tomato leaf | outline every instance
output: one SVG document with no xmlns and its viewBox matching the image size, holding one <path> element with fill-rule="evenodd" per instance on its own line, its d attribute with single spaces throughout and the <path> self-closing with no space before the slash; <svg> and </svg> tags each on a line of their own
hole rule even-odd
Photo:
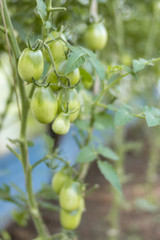
<svg viewBox="0 0 160 240">
<path fill-rule="evenodd" d="M 66 75 L 70 73 L 75 69 L 81 66 L 85 61 L 84 54 L 85 56 L 85 54 L 81 52 L 82 53 L 78 52 L 71 52 L 69 56 L 68 60 L 65 67 L 65 73 Z"/>
<path fill-rule="evenodd" d="M 104 147 L 100 145 L 98 148 L 98 153 L 104 157 L 115 161 L 119 160 L 119 158 L 117 154 L 111 149 L 107 147 Z"/>
<path fill-rule="evenodd" d="M 69 49 L 73 52 L 71 52 L 67 62 L 65 70 L 65 74 L 67 74 L 71 72 L 76 68 L 82 65 L 86 59 L 87 60 L 90 61 L 90 62 L 95 69 L 97 73 L 100 80 L 103 80 L 105 76 L 105 69 L 101 62 L 97 59 L 97 57 L 92 51 L 80 46 L 75 47 L 75 46 L 68 45 Z"/>
<path fill-rule="evenodd" d="M 13 219 L 21 226 L 26 226 L 28 222 L 29 218 L 29 212 L 25 209 L 26 210 L 17 211 L 13 211 L 12 214 Z"/>
<path fill-rule="evenodd" d="M 40 16 L 43 22 L 45 22 L 45 18 L 47 15 L 46 9 L 47 7 L 44 1 L 42 0 L 36 0 L 37 4 L 36 11 L 37 9 L 38 13 Z"/>
<path fill-rule="evenodd" d="M 111 183 L 114 188 L 120 193 L 122 193 L 121 189 L 121 185 L 120 184 L 119 179 L 114 169 L 111 164 L 110 164 L 106 162 L 102 161 L 101 162 L 99 159 L 98 164 L 99 169 L 103 175 L 106 179 L 107 180 Z"/>
<path fill-rule="evenodd" d="M 133 115 L 131 115 L 128 109 L 124 107 L 121 108 L 116 112 L 114 120 L 114 124 L 117 126 L 124 125 L 129 122 L 134 118 Z"/>
<path fill-rule="evenodd" d="M 77 158 L 77 162 L 91 162 L 95 160 L 97 156 L 97 154 L 92 148 L 87 146 L 87 147 L 82 148 L 79 153 Z"/>
<path fill-rule="evenodd" d="M 144 69 L 147 63 L 147 60 L 141 58 L 138 60 L 133 60 L 133 70 L 135 74 L 137 72 Z"/>
<path fill-rule="evenodd" d="M 152 107 L 145 106 L 147 107 L 144 108 L 144 112 L 146 119 L 146 120 L 148 127 L 152 127 L 160 125 L 160 110 L 156 108 Z"/>
<path fill-rule="evenodd" d="M 103 80 L 105 76 L 105 69 L 102 63 L 98 60 L 96 55 L 90 50 L 87 49 L 83 47 L 81 47 L 82 51 L 87 54 L 86 59 L 89 60 L 95 69 L 100 80 Z"/>
<path fill-rule="evenodd" d="M 98 129 L 99 130 L 103 130 L 108 128 L 112 128 L 114 127 L 113 122 L 113 117 L 110 115 L 106 113 L 103 113 L 99 114 L 95 114 L 94 118 L 95 118 L 94 124 L 94 128 Z"/>
<path fill-rule="evenodd" d="M 147 200 L 142 198 L 137 198 L 139 199 L 136 199 L 134 203 L 137 208 L 143 211 L 150 212 L 152 213 L 157 211 L 158 209 L 158 207 L 152 203 Z"/>
</svg>

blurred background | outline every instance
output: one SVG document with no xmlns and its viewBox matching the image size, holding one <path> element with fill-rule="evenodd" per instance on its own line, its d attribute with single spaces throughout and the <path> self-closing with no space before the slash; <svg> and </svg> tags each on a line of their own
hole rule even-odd
<svg viewBox="0 0 160 240">
<path fill-rule="evenodd" d="M 97 168 L 93 163 L 86 180 L 90 184 L 100 183 L 100 188 L 87 198 L 86 207 L 81 226 L 78 230 L 79 239 L 96 240 L 160 240 L 160 176 L 160 153 L 159 144 L 160 140 L 159 127 L 148 128 L 144 120 L 136 119 L 126 126 L 114 127 L 111 114 L 110 121 L 105 125 L 105 119 L 99 119 L 99 124 L 95 125 L 95 134 L 106 145 L 112 146 L 120 157 L 120 161 L 115 164 L 118 173 L 123 186 L 124 198 L 120 198 L 100 174 Z M 96 53 L 106 67 L 121 65 L 132 66 L 132 60 L 141 58 L 148 59 L 159 57 L 160 43 L 160 0 L 98 0 L 98 13 L 104 19 L 104 23 L 109 35 L 108 43 L 104 51 Z M 0 98 L 0 187 L 4 184 L 16 185 L 24 192 L 24 177 L 21 173 L 21 165 L 6 146 L 11 144 L 9 139 L 18 137 L 19 131 L 19 120 L 14 85 L 5 36 L 0 31 L 0 87 L 1 91 Z M 118 96 L 116 101 L 121 103 L 130 105 L 139 113 L 144 105 L 159 107 L 160 97 L 160 73 L 159 62 L 153 66 L 149 66 L 139 73 L 137 81 L 130 76 L 122 80 L 112 91 L 112 95 Z M 90 5 L 90 0 L 58 0 L 53 2 L 53 6 L 65 6 L 68 11 L 55 13 L 53 20 L 53 27 L 58 28 L 63 25 L 65 35 L 68 41 L 76 45 L 83 45 L 83 34 L 87 25 Z M 35 13 L 36 1 L 24 0 L 8 0 L 7 2 L 15 30 L 21 49 L 25 48 L 25 41 L 28 36 L 34 40 L 40 37 L 41 31 L 41 23 L 39 16 Z M 0 200 L 0 229 L 4 239 L 29 240 L 36 236 L 30 220 L 28 228 L 23 223 L 21 227 L 11 221 L 17 219 L 12 212 L 16 210 L 14 204 Z M 47 151 L 44 133 L 49 131 L 49 127 L 43 126 L 34 120 L 31 112 L 29 117 L 28 138 L 36 143 L 29 148 L 31 164 L 43 157 Z M 72 127 L 69 133 L 58 141 L 62 154 L 74 164 L 78 149 L 73 136 L 77 131 L 76 127 Z M 50 183 L 54 171 L 42 164 L 33 173 L 34 189 L 37 193 L 43 184 Z M 43 210 L 43 217 L 52 232 L 56 232 L 60 230 L 58 215 L 47 210 Z M 89 97 L 89 91 L 82 88 Z M 16 190 L 13 186 L 13 194 L 16 194 Z M 0 14 L 0 24 L 2 25 L 2 18 Z M 85 104 L 89 103 L 88 97 Z M 29 91 L 29 85 L 25 88 Z"/>
</svg>

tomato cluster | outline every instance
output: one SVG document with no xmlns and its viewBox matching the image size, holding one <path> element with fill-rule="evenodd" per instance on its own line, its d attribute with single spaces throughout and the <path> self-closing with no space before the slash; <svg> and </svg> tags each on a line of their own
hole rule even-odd
<svg viewBox="0 0 160 240">
<path fill-rule="evenodd" d="M 47 47 L 43 49 L 43 54 L 41 50 L 32 50 L 28 48 L 24 49 L 19 59 L 18 64 L 18 71 L 21 78 L 25 81 L 29 83 L 33 82 L 34 79 L 36 83 L 38 83 L 31 100 L 31 109 L 33 114 L 37 121 L 44 124 L 50 124 L 53 120 L 52 128 L 55 133 L 61 135 L 65 134 L 69 131 L 70 127 L 70 123 L 74 121 L 78 116 L 80 109 L 80 103 L 77 91 L 74 87 L 77 85 L 80 79 L 80 73 L 78 68 L 69 74 L 65 75 L 65 67 L 67 59 L 66 53 L 68 49 L 65 43 L 66 41 L 64 35 L 56 31 L 50 33 L 45 42 Z M 41 75 L 42 76 L 44 68 L 44 57 L 51 65 L 47 75 L 45 85 L 40 79 Z"/>
<path fill-rule="evenodd" d="M 68 167 L 65 167 L 55 174 L 52 180 L 52 185 L 53 189 L 59 196 L 59 202 L 61 207 L 60 214 L 60 220 L 62 227 L 69 230 L 73 230 L 77 228 L 79 226 L 81 219 L 81 217 L 85 207 L 84 199 L 82 196 L 82 184 L 77 181 L 73 181 L 70 170 Z"/>
</svg>

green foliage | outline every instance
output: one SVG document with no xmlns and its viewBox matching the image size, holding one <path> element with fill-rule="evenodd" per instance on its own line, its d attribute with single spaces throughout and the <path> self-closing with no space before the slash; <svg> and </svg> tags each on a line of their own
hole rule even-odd
<svg viewBox="0 0 160 240">
<path fill-rule="evenodd" d="M 77 47 L 69 45 L 69 47 L 72 51 L 73 53 L 70 54 L 67 62 L 66 67 L 65 74 L 67 74 L 71 72 L 78 67 L 79 67 L 87 60 L 92 64 L 96 71 L 100 80 L 103 80 L 105 76 L 105 69 L 102 63 L 98 60 L 96 56 L 92 51 L 80 46 Z"/>
<path fill-rule="evenodd" d="M 123 107 L 121 108 L 116 112 L 114 120 L 114 124 L 117 126 L 119 126 L 124 125 L 131 121 L 133 118 L 132 114 L 130 114 L 129 110 L 127 109 L 129 108 Z"/>
<path fill-rule="evenodd" d="M 84 147 L 80 150 L 80 151 L 77 158 L 77 162 L 81 162 L 79 163 L 86 162 L 91 162 L 95 160 L 97 156 L 97 154 L 94 149 L 88 146 Z"/>
<path fill-rule="evenodd" d="M 26 226 L 28 222 L 29 217 L 29 213 L 27 209 L 20 211 L 14 211 L 12 212 L 12 216 L 15 222 L 16 222 L 21 226 Z"/>
<path fill-rule="evenodd" d="M 111 149 L 107 147 L 104 147 L 100 145 L 98 148 L 98 153 L 104 157 L 114 161 L 118 161 L 119 159 L 118 155 Z"/>
<path fill-rule="evenodd" d="M 146 120 L 148 127 L 152 127 L 160 125 L 160 110 L 156 108 L 152 107 L 147 107 L 147 105 L 144 109 L 144 113 L 145 113 Z"/>
<path fill-rule="evenodd" d="M 98 165 L 99 169 L 103 175 L 106 179 L 107 180 L 111 183 L 114 188 L 120 193 L 122 193 L 121 190 L 121 186 L 117 175 L 114 169 L 111 164 L 110 164 L 107 162 L 102 161 L 98 160 Z"/>
</svg>

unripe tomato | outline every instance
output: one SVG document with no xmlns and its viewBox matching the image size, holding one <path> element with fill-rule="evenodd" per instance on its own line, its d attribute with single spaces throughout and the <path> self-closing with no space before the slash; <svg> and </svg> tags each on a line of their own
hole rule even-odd
<svg viewBox="0 0 160 240">
<path fill-rule="evenodd" d="M 70 122 L 72 122 L 78 117 L 80 109 L 80 102 L 78 94 L 76 90 L 77 89 L 69 89 L 68 92 L 68 108 L 70 120 Z M 62 111 L 62 106 L 63 104 L 63 108 L 66 109 L 67 107 L 67 100 L 65 96 L 64 97 L 64 92 L 63 89 L 60 93 L 58 101 L 59 105 L 59 110 Z"/>
<path fill-rule="evenodd" d="M 128 53 L 124 53 L 121 57 L 121 63 L 128 66 L 132 64 L 132 56 Z"/>
<path fill-rule="evenodd" d="M 64 135 L 69 131 L 70 127 L 70 121 L 69 114 L 62 112 L 56 117 L 56 118 L 53 123 L 52 125 L 52 129 L 55 133 L 60 135 Z"/>
<path fill-rule="evenodd" d="M 73 181 L 65 184 L 61 190 L 59 198 L 60 202 L 60 205 L 64 210 L 69 211 L 73 211 L 79 208 L 80 207 L 81 197 L 81 184 L 79 182 Z"/>
<path fill-rule="evenodd" d="M 38 122 L 47 124 L 53 121 L 57 114 L 58 108 L 58 104 L 57 100 L 50 87 L 37 87 L 33 95 L 31 102 L 31 106 L 32 112 Z"/>
<path fill-rule="evenodd" d="M 47 79 L 47 83 L 55 84 L 57 85 L 50 85 L 50 86 L 53 91 L 57 91 L 60 90 L 60 86 L 58 86 L 59 83 L 56 75 L 53 71 L 48 77 Z"/>
<path fill-rule="evenodd" d="M 85 210 L 85 203 L 84 198 L 81 197 L 79 209 L 81 212 L 82 214 Z"/>
<path fill-rule="evenodd" d="M 78 83 L 80 78 L 80 73 L 78 68 L 77 68 L 75 69 L 74 70 L 74 71 L 70 73 L 67 75 L 66 75 L 70 80 L 71 86 L 72 86 Z"/>
<path fill-rule="evenodd" d="M 18 72 L 20 76 L 22 79 L 23 80 L 29 83 L 33 81 L 32 78 L 32 76 L 35 80 L 39 80 L 43 72 L 44 66 L 44 62 L 43 55 L 41 51 L 42 50 L 33 51 L 28 48 L 26 48 L 22 53 L 19 59 L 18 64 Z"/>
<path fill-rule="evenodd" d="M 80 79 L 80 75 L 79 68 L 74 69 L 71 73 L 70 73 L 65 76 L 68 77 L 70 80 L 71 86 L 72 86 L 78 83 Z M 65 75 L 65 69 L 66 61 L 59 61 L 61 62 L 57 63 L 57 70 L 59 74 L 64 75 Z M 68 80 L 66 79 L 61 79 L 62 83 L 66 85 L 68 85 Z"/>
<path fill-rule="evenodd" d="M 69 230 L 73 230 L 77 228 L 79 226 L 81 219 L 81 212 L 80 210 L 76 210 L 71 212 L 69 212 L 63 209 L 61 209 L 60 214 L 60 220 L 62 227 Z"/>
<path fill-rule="evenodd" d="M 53 176 L 52 183 L 53 190 L 58 194 L 59 194 L 61 190 L 64 185 L 65 184 L 69 181 L 71 180 L 70 173 L 69 169 L 65 167 L 63 168 Z"/>
<path fill-rule="evenodd" d="M 104 48 L 107 42 L 108 38 L 108 34 L 106 29 L 102 23 L 95 23 L 90 25 L 89 25 L 85 33 L 84 37 L 84 41 L 88 48 L 90 48 L 92 50 L 100 50 Z"/>
<path fill-rule="evenodd" d="M 48 43 L 48 45 L 50 49 L 52 56 L 55 61 L 58 61 L 62 59 L 66 59 L 65 53 L 67 50 L 67 48 L 65 44 L 62 40 L 58 39 L 60 40 L 51 41 L 53 42 Z M 46 42 L 49 41 L 53 40 L 53 39 L 57 38 L 61 37 L 65 42 L 66 40 L 66 39 L 64 35 L 59 32 L 55 31 L 54 31 L 49 34 L 52 35 L 47 37 Z M 47 61 L 50 62 L 51 60 L 49 54 L 47 50 L 45 50 L 44 53 Z M 52 37 L 53 35 L 53 38 Z"/>
</svg>

